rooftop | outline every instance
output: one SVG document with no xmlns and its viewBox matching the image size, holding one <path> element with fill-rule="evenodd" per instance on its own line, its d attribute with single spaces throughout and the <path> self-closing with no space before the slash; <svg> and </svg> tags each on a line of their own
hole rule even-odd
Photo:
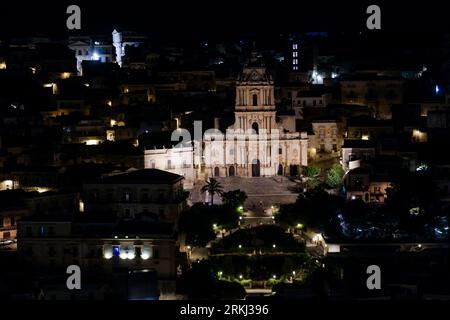
<svg viewBox="0 0 450 320">
<path fill-rule="evenodd" d="M 342 148 L 374 148 L 376 147 L 376 143 L 375 141 L 367 140 L 349 139 L 345 139 L 347 140 L 344 140 L 344 146 L 343 144 Z"/>
<path fill-rule="evenodd" d="M 116 174 L 102 177 L 98 179 L 93 182 L 95 184 L 173 184 L 182 180 L 184 178 L 179 175 L 165 171 L 157 169 L 143 169 L 139 170 L 135 170 L 124 173 Z"/>
</svg>

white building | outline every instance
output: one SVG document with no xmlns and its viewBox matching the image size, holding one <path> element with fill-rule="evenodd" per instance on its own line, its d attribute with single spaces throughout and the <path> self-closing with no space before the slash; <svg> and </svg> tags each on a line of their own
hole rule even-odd
<svg viewBox="0 0 450 320">
<path fill-rule="evenodd" d="M 97 41 L 93 39 L 89 36 L 79 36 L 75 37 L 70 37 L 68 47 L 75 51 L 75 55 L 77 60 L 77 69 L 79 74 L 82 75 L 82 61 L 97 61 L 105 63 L 114 62 L 115 58 L 113 52 L 113 47 L 110 43 L 103 41 Z"/>
<path fill-rule="evenodd" d="M 197 177 L 197 172 L 194 165 L 196 163 L 200 163 L 194 161 L 194 147 L 187 145 L 178 147 L 157 149 L 149 149 L 145 151 L 145 168 L 159 169 L 174 173 L 184 177 L 184 189 L 191 189 Z"/>
<path fill-rule="evenodd" d="M 301 166 L 307 166 L 307 152 L 308 140 L 306 132 L 295 132 L 294 128 L 283 127 L 276 119 L 276 113 L 273 78 L 266 72 L 265 67 L 259 66 L 252 67 L 247 66 L 237 80 L 236 92 L 235 123 L 227 129 L 226 135 L 213 131 L 205 133 L 205 146 L 204 155 L 206 176 L 237 176 L 250 177 L 284 175 L 297 175 Z"/>
<path fill-rule="evenodd" d="M 235 123 L 224 132 L 217 129 L 210 129 L 205 132 L 202 143 L 197 143 L 193 146 L 187 146 L 179 148 L 145 150 L 145 162 L 146 168 L 155 168 L 176 173 L 184 176 L 188 182 L 215 176 L 267 177 L 279 175 L 297 175 L 300 171 L 300 166 L 307 166 L 307 158 L 308 138 L 306 132 L 296 132 L 293 126 L 285 127 L 276 120 L 276 112 L 273 80 L 264 67 L 253 67 L 247 66 L 238 78 L 236 90 Z"/>
</svg>

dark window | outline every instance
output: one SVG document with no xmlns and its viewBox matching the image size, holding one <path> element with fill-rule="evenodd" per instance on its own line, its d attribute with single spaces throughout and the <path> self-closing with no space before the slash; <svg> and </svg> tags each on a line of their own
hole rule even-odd
<svg viewBox="0 0 450 320">
<path fill-rule="evenodd" d="M 56 251 L 54 247 L 49 247 L 48 253 L 49 257 L 55 257 L 56 255 Z"/>
<path fill-rule="evenodd" d="M 258 105 L 257 96 L 256 94 L 253 94 L 252 99 L 253 99 L 252 103 L 253 101 L 253 106 L 257 106 Z"/>
<path fill-rule="evenodd" d="M 28 236 L 32 236 L 32 227 L 28 226 L 26 228 L 26 235 Z"/>
<path fill-rule="evenodd" d="M 111 190 L 107 190 L 107 200 L 108 202 L 112 202 L 113 200 L 113 191 Z"/>
<path fill-rule="evenodd" d="M 252 125 L 252 130 L 253 128 L 254 133 L 259 134 L 259 126 L 257 122 L 254 122 Z"/>
<path fill-rule="evenodd" d="M 54 234 L 54 227 L 52 226 L 51 225 L 48 229 L 48 234 L 49 236 L 53 236 Z"/>
</svg>

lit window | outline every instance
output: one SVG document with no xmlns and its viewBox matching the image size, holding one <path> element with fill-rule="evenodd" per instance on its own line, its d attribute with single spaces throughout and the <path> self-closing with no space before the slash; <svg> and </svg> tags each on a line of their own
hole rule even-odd
<svg viewBox="0 0 450 320">
<path fill-rule="evenodd" d="M 294 49 L 292 50 L 297 50 L 298 49 L 298 45 L 297 44 L 293 44 L 292 48 Z"/>
<path fill-rule="evenodd" d="M 293 57 L 295 57 L 293 58 L 298 57 L 298 53 L 295 51 L 294 53 L 293 51 Z"/>
</svg>

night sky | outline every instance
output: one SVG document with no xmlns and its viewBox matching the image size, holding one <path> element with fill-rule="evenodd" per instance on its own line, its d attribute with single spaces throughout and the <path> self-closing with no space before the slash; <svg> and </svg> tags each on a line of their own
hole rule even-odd
<svg viewBox="0 0 450 320">
<path fill-rule="evenodd" d="M 365 10 L 368 4 L 379 4 L 382 9 L 382 28 L 386 30 L 413 31 L 437 31 L 450 30 L 450 22 L 444 1 L 431 0 L 427 2 L 427 7 L 412 1 L 392 1 L 388 2 L 372 1 L 327 1 L 282 0 L 276 1 L 235 0 L 219 1 L 212 0 L 172 1 L 137 0 L 119 1 L 92 1 L 68 0 L 58 1 L 42 0 L 31 3 L 27 1 L 2 1 L 0 12 L 0 36 L 13 36 L 44 34 L 67 36 L 69 32 L 65 27 L 67 6 L 71 4 L 79 4 L 82 10 L 82 31 L 86 33 L 96 33 L 111 32 L 113 28 L 137 30 L 151 34 L 174 37 L 196 36 L 227 35 L 239 32 L 272 32 L 295 31 L 364 30 L 367 17 Z"/>
</svg>

